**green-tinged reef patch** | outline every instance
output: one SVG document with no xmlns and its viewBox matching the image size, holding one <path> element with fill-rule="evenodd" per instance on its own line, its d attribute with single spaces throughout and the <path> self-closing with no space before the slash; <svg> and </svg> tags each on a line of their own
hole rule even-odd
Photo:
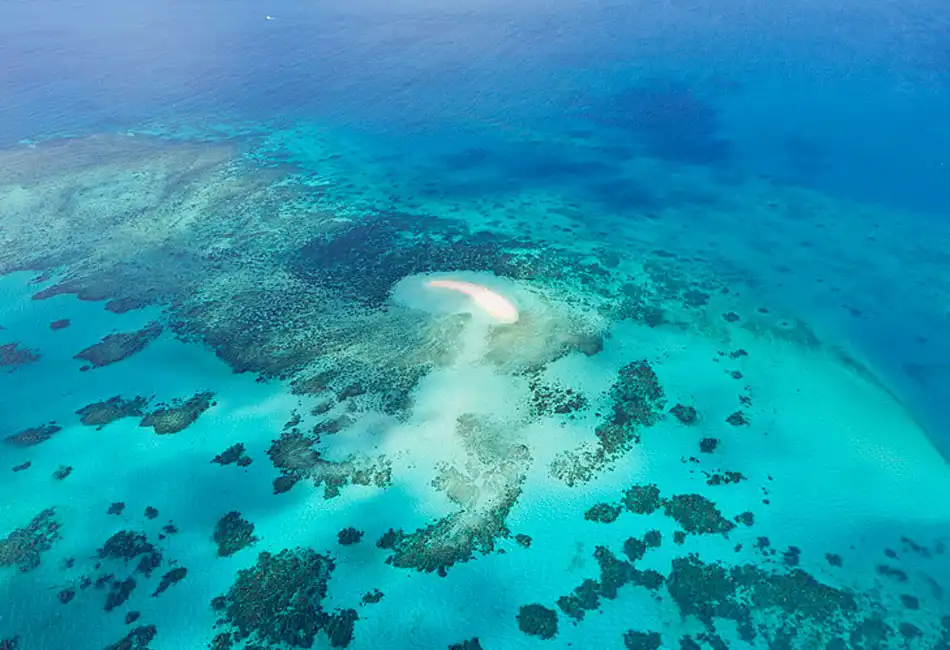
<svg viewBox="0 0 950 650">
<path fill-rule="evenodd" d="M 0 368 L 11 368 L 11 372 L 20 366 L 38 361 L 42 357 L 38 351 L 22 347 L 17 343 L 7 343 L 0 346 Z"/>
<path fill-rule="evenodd" d="M 177 399 L 166 405 L 159 405 L 153 410 L 145 414 L 141 421 L 140 426 L 153 428 L 157 434 L 172 434 L 181 432 L 197 420 L 201 414 L 214 405 L 213 399 L 214 395 L 211 391 L 197 392 L 193 397 L 183 400 Z"/>
<path fill-rule="evenodd" d="M 35 516 L 27 525 L 13 530 L 0 540 L 0 568 L 15 566 L 22 572 L 31 571 L 39 566 L 44 553 L 50 550 L 55 542 L 61 538 L 60 524 L 55 517 L 55 509 L 48 508 Z"/>
<path fill-rule="evenodd" d="M 236 643 L 250 643 L 262 648 L 278 648 L 284 646 L 299 648 L 309 648 L 313 646 L 318 635 L 323 636 L 331 647 L 347 647 L 353 638 L 355 625 L 360 618 L 354 609 L 341 609 L 331 612 L 325 611 L 322 605 L 328 594 L 328 584 L 336 565 L 332 558 L 307 548 L 283 549 L 277 554 L 262 552 L 253 566 L 239 571 L 236 580 L 227 593 L 214 599 L 211 606 L 219 616 L 217 626 L 225 636 L 217 647 L 230 648 Z"/>
<path fill-rule="evenodd" d="M 15 433 L 7 435 L 3 441 L 8 445 L 16 447 L 32 447 L 40 444 L 50 439 L 63 429 L 54 422 L 51 422 L 46 424 L 35 427 L 31 427 Z"/>
<path fill-rule="evenodd" d="M 140 330 L 110 334 L 106 336 L 99 342 L 78 352 L 73 358 L 85 361 L 89 364 L 81 369 L 87 370 L 93 368 L 98 368 L 116 363 L 142 351 L 163 332 L 163 328 L 161 324 L 153 322 Z"/>
<path fill-rule="evenodd" d="M 119 396 L 115 396 L 103 401 L 91 403 L 77 410 L 76 414 L 80 416 L 80 420 L 83 425 L 95 427 L 101 429 L 117 420 L 129 417 L 141 417 L 148 404 L 148 399 L 140 396 L 126 399 Z"/>
</svg>

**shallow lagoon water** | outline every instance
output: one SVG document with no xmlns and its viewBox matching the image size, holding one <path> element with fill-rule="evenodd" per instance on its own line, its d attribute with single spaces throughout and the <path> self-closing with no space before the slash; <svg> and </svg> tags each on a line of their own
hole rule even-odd
<svg viewBox="0 0 950 650">
<path fill-rule="evenodd" d="M 364 648 L 938 648 L 950 646 L 950 470 L 947 227 L 948 67 L 946 7 L 865 4 L 635 3 L 354 3 L 332 8 L 288 2 L 167 3 L 158 7 L 47 1 L 11 4 L 0 28 L 4 111 L 0 118 L 0 487 L 0 649 L 341 647 Z M 430 296 L 421 286 L 432 277 L 483 284 L 518 307 L 517 322 L 495 323 L 462 296 Z"/>
</svg>

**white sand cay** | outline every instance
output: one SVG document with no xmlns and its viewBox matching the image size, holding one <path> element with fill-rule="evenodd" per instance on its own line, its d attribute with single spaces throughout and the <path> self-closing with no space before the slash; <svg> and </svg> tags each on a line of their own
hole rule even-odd
<svg viewBox="0 0 950 650">
<path fill-rule="evenodd" d="M 518 310 L 509 300 L 484 286 L 472 283 L 455 280 L 432 280 L 427 283 L 428 287 L 445 289 L 460 292 L 470 297 L 475 304 L 493 318 L 500 323 L 511 324 L 517 322 L 519 317 Z"/>
</svg>

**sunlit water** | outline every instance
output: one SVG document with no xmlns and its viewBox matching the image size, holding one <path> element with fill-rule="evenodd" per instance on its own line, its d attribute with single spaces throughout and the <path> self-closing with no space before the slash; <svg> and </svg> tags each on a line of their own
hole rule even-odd
<svg viewBox="0 0 950 650">
<path fill-rule="evenodd" d="M 950 12 L 940 3 L 567 2 L 335 3 L 225 1 L 134 3 L 6 2 L 0 34 L 0 650 L 352 647 L 357 648 L 670 648 L 919 649 L 950 648 L 950 430 L 945 412 L 950 398 Z"/>
</svg>

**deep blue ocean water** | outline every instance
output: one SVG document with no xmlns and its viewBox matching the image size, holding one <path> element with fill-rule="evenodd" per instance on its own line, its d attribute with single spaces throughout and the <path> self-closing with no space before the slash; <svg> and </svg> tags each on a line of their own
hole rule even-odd
<svg viewBox="0 0 950 650">
<path fill-rule="evenodd" d="M 831 347 L 857 360 L 903 406 L 943 457 L 950 458 L 950 149 L 950 5 L 939 0 L 842 2 L 737 0 L 457 2 L 178 0 L 156 3 L 102 1 L 7 0 L 0 9 L 0 147 L 11 150 L 62 138 L 131 131 L 190 142 L 235 142 L 249 150 L 274 137 L 264 156 L 321 178 L 335 142 L 343 153 L 329 178 L 353 188 L 351 196 L 393 211 L 505 201 L 517 196 L 529 203 L 553 192 L 583 208 L 578 228 L 591 248 L 621 227 L 650 233 L 651 242 L 688 260 L 701 260 L 755 288 L 743 298 L 799 317 Z M 808 195 L 776 221 L 745 210 L 748 183 L 770 183 Z M 665 189 L 658 169 L 687 169 L 706 180 L 691 188 L 686 171 L 673 190 Z M 5 328 L 27 333 L 31 313 L 9 307 Z M 13 430 L 27 426 L 14 403 L 5 401 L 0 423 Z M 923 526 L 935 539 L 950 533 L 950 521 L 937 517 Z M 869 405 L 842 403 L 839 424 Z M 391 184 L 388 198 L 370 197 L 382 178 Z M 108 153 L 98 149 L 88 164 L 108 163 Z M 656 161 L 660 167 L 635 167 L 640 158 Z M 377 642 L 364 647 L 411 647 Z"/>
</svg>

